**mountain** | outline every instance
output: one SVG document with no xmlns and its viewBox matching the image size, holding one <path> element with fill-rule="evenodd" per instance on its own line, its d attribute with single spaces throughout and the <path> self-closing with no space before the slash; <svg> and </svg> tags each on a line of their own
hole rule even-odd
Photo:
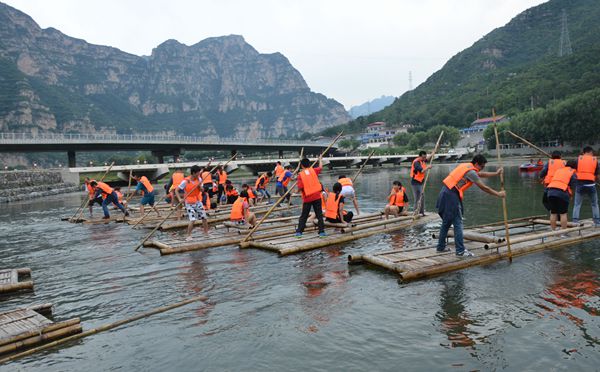
<svg viewBox="0 0 600 372">
<path fill-rule="evenodd" d="M 479 116 L 491 115 L 491 108 L 495 107 L 497 113 L 513 117 L 534 107 L 542 107 L 600 86 L 600 21 L 600 0 L 552 0 L 529 9 L 516 16 L 506 25 L 490 32 L 470 47 L 451 58 L 443 67 L 415 89 L 404 94 L 388 107 L 367 117 L 358 118 L 344 126 L 349 131 L 360 131 L 369 123 L 375 121 L 385 121 L 392 124 L 404 122 L 414 124 L 422 130 L 440 124 L 458 127 L 466 127 Z M 561 35 L 563 8 L 568 19 L 567 23 L 573 54 L 560 57 L 558 52 Z M 324 132 L 336 133 L 340 128 L 333 128 Z"/>
<path fill-rule="evenodd" d="M 390 96 L 385 96 L 383 95 L 380 97 L 364 103 L 360 105 L 351 107 L 348 112 L 351 117 L 355 119 L 360 116 L 364 116 L 379 111 L 393 103 L 396 97 Z"/>
<path fill-rule="evenodd" d="M 53 28 L 41 29 L 28 15 L 0 2 L 0 131 L 85 133 L 104 132 L 130 133 L 135 132 L 156 132 L 174 134 L 235 136 L 248 138 L 289 136 L 322 130 L 330 126 L 347 122 L 350 118 L 341 104 L 320 94 L 311 91 L 301 75 L 281 53 L 260 54 L 240 36 L 233 35 L 206 39 L 190 47 L 170 39 L 156 47 L 150 56 L 142 57 L 123 52 L 115 48 L 90 44 L 83 40 L 70 37 Z"/>
</svg>

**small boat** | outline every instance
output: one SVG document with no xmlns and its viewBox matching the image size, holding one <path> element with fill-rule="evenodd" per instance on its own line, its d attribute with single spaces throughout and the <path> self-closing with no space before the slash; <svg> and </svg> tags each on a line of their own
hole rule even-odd
<svg viewBox="0 0 600 372">
<path fill-rule="evenodd" d="M 524 163 L 519 166 L 519 170 L 525 172 L 537 172 L 542 170 L 543 168 L 543 164 L 536 163 L 538 164 L 532 163 Z"/>
</svg>

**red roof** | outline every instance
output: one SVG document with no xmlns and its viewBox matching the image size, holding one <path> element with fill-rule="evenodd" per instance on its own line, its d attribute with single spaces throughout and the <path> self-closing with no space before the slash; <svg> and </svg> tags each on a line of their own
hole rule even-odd
<svg viewBox="0 0 600 372">
<path fill-rule="evenodd" d="M 486 118 L 481 118 L 474 121 L 471 125 L 486 124 L 495 122 L 493 117 L 488 117 Z M 495 117 L 495 121 L 497 122 L 502 121 L 505 117 L 505 115 L 499 115 Z"/>
<path fill-rule="evenodd" d="M 368 124 L 368 127 L 385 126 L 387 124 L 384 122 L 375 122 Z"/>
</svg>

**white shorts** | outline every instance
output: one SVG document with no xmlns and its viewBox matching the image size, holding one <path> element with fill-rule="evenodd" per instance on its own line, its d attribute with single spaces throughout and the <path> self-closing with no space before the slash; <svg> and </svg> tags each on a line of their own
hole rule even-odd
<svg viewBox="0 0 600 372">
<path fill-rule="evenodd" d="M 353 187 L 354 186 L 343 186 L 340 194 L 346 198 L 350 199 L 354 199 L 355 195 L 355 191 Z"/>
<path fill-rule="evenodd" d="M 206 212 L 202 203 L 200 202 L 196 202 L 198 203 L 191 204 L 185 203 L 186 210 L 188 215 L 189 221 L 203 220 L 207 218 L 206 213 Z"/>
</svg>

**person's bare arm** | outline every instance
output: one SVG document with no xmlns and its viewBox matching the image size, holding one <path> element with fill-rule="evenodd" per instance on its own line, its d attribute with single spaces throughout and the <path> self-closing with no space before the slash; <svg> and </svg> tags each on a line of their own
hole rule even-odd
<svg viewBox="0 0 600 372">
<path fill-rule="evenodd" d="M 498 171 L 492 172 L 479 172 L 478 175 L 481 178 L 488 178 L 498 176 L 502 173 L 503 173 L 503 168 L 501 167 L 496 170 Z"/>
<path fill-rule="evenodd" d="M 481 189 L 481 190 L 489 194 L 497 197 L 504 198 L 506 194 L 505 195 L 505 191 L 497 191 L 484 184 L 481 180 L 473 182 Z"/>
</svg>

